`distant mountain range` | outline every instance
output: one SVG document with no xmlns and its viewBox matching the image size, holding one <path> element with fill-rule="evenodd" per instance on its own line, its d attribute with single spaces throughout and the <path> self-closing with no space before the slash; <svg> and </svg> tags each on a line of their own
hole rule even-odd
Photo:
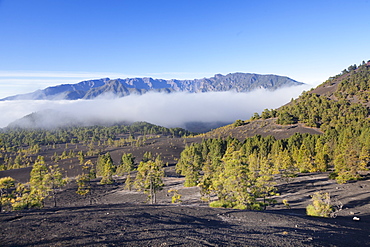
<svg viewBox="0 0 370 247">
<path fill-rule="evenodd" d="M 173 79 L 169 80 L 148 78 L 143 78 L 111 79 L 107 78 L 84 81 L 74 84 L 64 84 L 47 88 L 42 90 L 38 90 L 34 92 L 7 97 L 0 100 L 62 100 L 92 99 L 104 95 L 108 95 L 114 97 L 123 97 L 132 94 L 136 94 L 140 95 L 149 92 L 164 92 L 168 93 L 177 92 L 187 92 L 191 93 L 214 92 L 230 91 L 241 92 L 249 92 L 258 89 L 262 89 L 275 90 L 282 87 L 303 85 L 303 84 L 285 76 L 271 75 L 263 75 L 247 73 L 231 73 L 226 75 L 216 74 L 214 77 L 208 78 L 188 80 L 179 80 Z"/>
</svg>

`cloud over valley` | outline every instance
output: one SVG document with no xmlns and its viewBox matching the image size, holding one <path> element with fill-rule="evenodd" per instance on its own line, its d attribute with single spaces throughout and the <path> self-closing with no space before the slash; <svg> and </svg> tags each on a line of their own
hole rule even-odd
<svg viewBox="0 0 370 247">
<path fill-rule="evenodd" d="M 0 101 L 0 127 L 5 127 L 14 121 L 32 113 L 48 110 L 53 110 L 61 113 L 61 117 L 55 116 L 51 113 L 44 121 L 44 127 L 51 127 L 60 125 L 61 118 L 65 121 L 75 121 L 85 124 L 89 124 L 98 122 L 102 123 L 144 121 L 168 127 L 184 127 L 187 122 L 232 122 L 238 119 L 249 119 L 254 112 L 260 112 L 266 108 L 276 108 L 290 101 L 291 98 L 298 97 L 303 90 L 308 90 L 308 85 L 303 86 L 287 87 L 275 91 L 259 90 L 247 93 L 223 92 L 195 93 L 173 93 L 169 94 L 161 93 L 149 93 L 142 95 L 132 95 L 120 98 L 113 98 L 108 95 L 92 100 L 61 100 L 57 101 L 43 100 L 30 100 Z"/>
</svg>

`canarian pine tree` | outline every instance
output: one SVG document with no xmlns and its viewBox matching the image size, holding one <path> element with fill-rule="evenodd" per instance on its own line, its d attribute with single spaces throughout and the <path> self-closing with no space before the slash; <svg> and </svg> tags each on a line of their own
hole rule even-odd
<svg viewBox="0 0 370 247">
<path fill-rule="evenodd" d="M 2 177 L 4 178 L 0 178 L 0 213 L 7 207 L 11 208 L 11 201 L 13 198 L 13 194 L 12 196 L 11 190 L 15 188 L 15 180 L 11 177 Z"/>
<path fill-rule="evenodd" d="M 102 178 L 100 182 L 102 184 L 110 184 L 114 183 L 113 176 L 114 172 L 115 174 L 115 169 L 116 169 L 113 163 L 113 161 L 111 157 L 109 152 L 104 155 L 104 159 L 103 159 L 105 162 L 103 168 Z"/>
<path fill-rule="evenodd" d="M 85 197 L 89 196 L 89 200 L 91 206 L 92 203 L 92 199 L 91 194 L 92 196 L 91 180 L 97 177 L 95 172 L 93 163 L 89 160 L 85 162 L 85 163 L 82 167 L 82 172 L 83 173 L 78 176 L 77 176 L 76 180 L 78 187 L 76 193 Z"/>
<path fill-rule="evenodd" d="M 44 204 L 44 200 L 48 195 L 50 188 L 47 183 L 46 179 L 46 175 L 48 172 L 48 170 L 44 160 L 44 156 L 39 156 L 34 164 L 30 174 L 30 190 L 29 197 L 30 205 L 28 206 L 35 207 L 42 207 Z"/>
<path fill-rule="evenodd" d="M 135 157 L 130 153 L 124 153 L 121 158 L 121 162 L 119 166 L 117 167 L 116 174 L 121 176 L 134 170 L 135 166 L 134 167 Z"/>
<path fill-rule="evenodd" d="M 134 184 L 136 188 L 140 191 L 142 191 L 148 195 L 148 200 L 152 203 L 150 204 L 156 203 L 156 193 L 163 188 L 164 184 L 163 183 L 164 171 L 163 167 L 163 163 L 159 155 L 155 160 L 156 161 L 151 160 L 145 161 L 147 162 L 141 161 L 137 169 L 137 173 Z"/>
<path fill-rule="evenodd" d="M 54 166 L 49 166 L 48 169 L 47 173 L 45 174 L 44 181 L 45 186 L 51 191 L 54 205 L 55 208 L 57 205 L 56 191 L 67 183 L 68 180 L 64 178 L 63 177 L 61 170 L 58 165 L 52 165 Z"/>
<path fill-rule="evenodd" d="M 186 187 L 190 187 L 195 186 L 199 183 L 200 179 L 200 172 L 202 169 L 202 155 L 199 146 L 199 144 L 191 144 L 190 146 L 186 147 L 184 151 L 181 153 L 181 157 L 176 165 L 176 172 L 181 174 L 181 175 L 185 176 L 185 181 L 184 186 Z"/>
</svg>

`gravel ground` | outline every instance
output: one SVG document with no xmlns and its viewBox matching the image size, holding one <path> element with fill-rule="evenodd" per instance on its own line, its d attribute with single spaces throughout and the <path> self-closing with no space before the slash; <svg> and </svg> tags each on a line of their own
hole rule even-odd
<svg viewBox="0 0 370 247">
<path fill-rule="evenodd" d="M 361 222 L 354 222 L 348 216 L 334 219 L 323 219 L 304 216 L 304 212 L 300 211 L 283 212 L 269 211 L 260 212 L 210 208 L 200 206 L 113 204 L 65 208 L 51 209 L 5 214 L 1 215 L 1 240 L 2 246 L 182 246 L 186 245 L 191 246 L 362 246 L 369 245 L 369 216 Z"/>
<path fill-rule="evenodd" d="M 284 193 L 277 199 L 280 203 L 261 212 L 241 210 L 210 208 L 199 200 L 200 196 L 197 187 L 187 188 L 182 187 L 183 178 L 167 177 L 165 181 L 166 188 L 158 194 L 158 204 L 150 205 L 144 203 L 146 197 L 141 192 L 122 190 L 123 186 L 119 179 L 114 185 L 104 185 L 93 184 L 93 205 L 89 205 L 89 200 L 80 196 L 75 193 L 76 187 L 72 182 L 68 188 L 58 193 L 58 207 L 53 209 L 48 201 L 44 209 L 4 213 L 0 214 L 0 246 L 370 246 L 370 217 L 369 196 L 370 184 L 368 179 L 343 185 L 339 185 L 320 174 L 296 177 L 288 184 L 279 184 L 279 190 Z M 304 208 L 309 202 L 309 194 L 318 190 L 328 191 L 336 198 L 340 199 L 344 206 L 335 219 L 314 218 L 306 216 Z M 166 193 L 169 188 L 178 189 L 183 196 L 183 204 L 170 204 L 171 196 Z M 292 209 L 285 208 L 280 201 L 285 198 L 289 200 Z M 352 217 L 359 217 L 360 221 L 354 221 Z"/>
</svg>

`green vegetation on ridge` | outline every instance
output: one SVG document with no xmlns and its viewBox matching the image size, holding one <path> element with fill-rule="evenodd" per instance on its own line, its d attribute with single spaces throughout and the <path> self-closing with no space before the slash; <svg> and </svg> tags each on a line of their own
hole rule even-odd
<svg viewBox="0 0 370 247">
<path fill-rule="evenodd" d="M 51 149 L 55 149 L 56 144 L 66 144 L 65 152 L 59 154 L 55 153 L 54 158 L 55 162 L 61 159 L 72 158 L 81 154 L 75 154 L 75 149 L 67 145 L 82 145 L 88 149 L 87 156 L 95 155 L 99 154 L 104 146 L 113 146 L 134 145 L 138 146 L 143 145 L 148 137 L 155 135 L 163 135 L 171 137 L 179 137 L 191 135 L 193 133 L 181 128 L 167 128 L 143 122 L 137 122 L 130 125 L 119 125 L 108 127 L 99 126 L 62 128 L 51 130 L 33 129 L 5 129 L 0 132 L 0 170 L 18 169 L 19 168 L 31 166 L 34 158 L 41 151 L 40 146 L 46 146 Z M 123 136 L 129 136 L 124 139 Z"/>
</svg>

